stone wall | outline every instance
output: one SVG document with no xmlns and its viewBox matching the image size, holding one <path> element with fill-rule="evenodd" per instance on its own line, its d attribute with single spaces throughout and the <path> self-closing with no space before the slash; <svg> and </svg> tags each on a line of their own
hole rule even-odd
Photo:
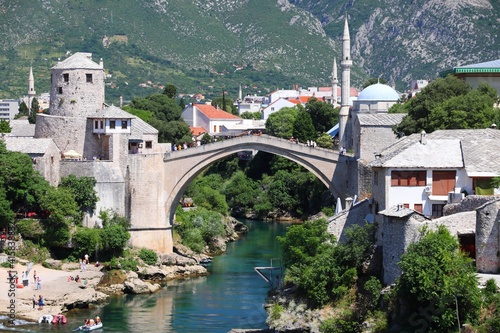
<svg viewBox="0 0 500 333">
<path fill-rule="evenodd" d="M 346 241 L 345 231 L 356 224 L 361 226 L 365 225 L 366 221 L 365 219 L 367 215 L 372 213 L 372 207 L 369 200 L 366 199 L 351 207 L 351 209 L 345 209 L 341 212 L 328 220 L 328 227 L 327 229 L 328 233 L 335 235 L 335 236 L 340 243 L 342 243 Z"/>
<path fill-rule="evenodd" d="M 126 188 L 125 180 L 121 171 L 114 163 L 103 161 L 62 161 L 60 175 L 64 177 L 72 174 L 78 177 L 94 177 L 96 181 L 95 189 L 99 198 L 95 211 L 85 215 L 83 224 L 88 227 L 92 227 L 101 223 L 98 219 L 99 212 L 102 210 L 111 210 L 122 216 L 126 216 L 125 206 Z"/>
<path fill-rule="evenodd" d="M 128 184 L 127 211 L 130 212 L 131 232 L 131 245 L 138 247 L 146 247 L 164 253 L 172 253 L 173 249 L 172 234 L 172 222 L 167 214 L 169 208 L 166 204 L 168 194 L 165 188 L 166 180 L 168 177 L 163 160 L 164 154 L 131 154 L 128 158 L 128 171 L 127 176 Z"/>
<path fill-rule="evenodd" d="M 500 198 L 496 198 L 476 209 L 476 217 L 477 221 L 476 228 L 476 266 L 479 272 L 486 273 L 499 273 L 500 269 L 500 231 L 499 227 L 500 219 Z"/>
<path fill-rule="evenodd" d="M 488 202 L 500 197 L 496 196 L 487 196 L 473 195 L 469 195 L 462 200 L 458 203 L 449 204 L 444 207 L 443 212 L 444 215 L 450 215 L 466 211 L 472 211 L 483 205 Z"/>
</svg>

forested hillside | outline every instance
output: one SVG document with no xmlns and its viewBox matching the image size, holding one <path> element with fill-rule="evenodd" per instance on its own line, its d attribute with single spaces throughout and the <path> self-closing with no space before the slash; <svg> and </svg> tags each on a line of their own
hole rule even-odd
<svg viewBox="0 0 500 333">
<path fill-rule="evenodd" d="M 50 84 L 50 68 L 67 55 L 76 52 L 92 52 L 96 61 L 102 58 L 108 74 L 106 96 L 107 102 L 117 104 L 120 96 L 126 101 L 158 91 L 160 86 L 170 83 L 176 85 L 181 93 L 203 93 L 208 99 L 227 91 L 234 99 L 241 83 L 245 94 L 265 94 L 278 88 L 290 88 L 294 83 L 304 87 L 330 85 L 333 57 L 340 58 L 343 21 L 347 12 L 350 24 L 353 62 L 353 84 L 359 86 L 368 77 L 383 77 L 403 91 L 411 79 L 433 79 L 442 70 L 452 66 L 497 59 L 499 52 L 498 41 L 500 2 L 490 0 L 443 1 L 433 0 L 418 0 L 407 2 L 392 0 L 377 1 L 277 0 L 212 1 L 150 0 L 139 1 L 127 0 L 62 0 L 28 1 L 0 1 L 0 68 L 2 75 L 0 82 L 0 98 L 16 98 L 26 93 L 29 65 L 33 66 L 37 92 L 47 92 Z"/>
</svg>

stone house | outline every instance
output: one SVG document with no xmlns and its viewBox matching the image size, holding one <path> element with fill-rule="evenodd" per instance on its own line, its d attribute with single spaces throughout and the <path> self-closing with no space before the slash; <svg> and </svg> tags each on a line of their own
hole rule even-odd
<svg viewBox="0 0 500 333">
<path fill-rule="evenodd" d="M 57 186 L 59 183 L 59 173 L 61 158 L 61 152 L 52 139 L 35 139 L 32 137 L 5 137 L 5 143 L 8 150 L 27 154 L 31 157 L 34 169 L 40 173 L 52 186 Z"/>
<path fill-rule="evenodd" d="M 379 206 L 380 211 L 399 204 L 419 212 L 428 217 L 438 217 L 443 215 L 443 209 L 446 203 L 460 201 L 465 194 L 474 194 L 485 195 L 500 194 L 499 189 L 494 189 L 491 185 L 492 178 L 500 175 L 500 157 L 496 152 L 500 151 L 500 132 L 492 129 L 470 129 L 466 130 L 441 130 L 428 134 L 414 134 L 404 138 L 381 152 L 375 160 L 367 165 L 372 168 L 373 176 L 373 198 Z"/>
</svg>

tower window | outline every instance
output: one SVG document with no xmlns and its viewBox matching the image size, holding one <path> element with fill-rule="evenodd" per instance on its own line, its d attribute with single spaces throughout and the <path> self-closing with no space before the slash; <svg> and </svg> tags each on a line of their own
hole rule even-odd
<svg viewBox="0 0 500 333">
<path fill-rule="evenodd" d="M 92 74 L 86 74 L 86 82 L 88 83 L 92 83 L 93 81 Z"/>
<path fill-rule="evenodd" d="M 127 129 L 127 120 L 122 120 L 121 125 L 122 129 Z"/>
<path fill-rule="evenodd" d="M 64 82 L 69 82 L 69 75 L 70 74 L 66 73 L 64 75 L 63 73 L 63 78 Z"/>
<path fill-rule="evenodd" d="M 115 129 L 116 124 L 115 126 L 115 120 L 110 120 L 110 129 Z"/>
<path fill-rule="evenodd" d="M 63 91 L 62 87 L 58 87 L 58 93 L 61 94 L 63 93 Z"/>
</svg>

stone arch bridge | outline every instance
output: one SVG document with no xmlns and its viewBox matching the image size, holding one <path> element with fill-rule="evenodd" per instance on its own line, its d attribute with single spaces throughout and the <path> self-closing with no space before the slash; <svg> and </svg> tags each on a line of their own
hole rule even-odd
<svg viewBox="0 0 500 333">
<path fill-rule="evenodd" d="M 177 206 L 192 180 L 211 164 L 220 159 L 232 154 L 243 151 L 254 150 L 263 151 L 284 157 L 293 161 L 304 167 L 320 179 L 336 198 L 344 199 L 348 183 L 348 166 L 345 156 L 339 156 L 337 151 L 320 148 L 314 148 L 266 135 L 246 135 L 183 150 L 167 152 L 162 156 L 163 160 L 154 162 L 143 162 L 139 165 L 130 166 L 132 171 L 136 169 L 137 173 L 130 176 L 129 203 L 131 223 L 131 241 L 134 246 L 141 246 L 168 253 L 172 251 L 172 227 Z M 337 167 L 340 163 L 344 167 Z M 159 233 L 164 236 L 159 238 Z"/>
</svg>

